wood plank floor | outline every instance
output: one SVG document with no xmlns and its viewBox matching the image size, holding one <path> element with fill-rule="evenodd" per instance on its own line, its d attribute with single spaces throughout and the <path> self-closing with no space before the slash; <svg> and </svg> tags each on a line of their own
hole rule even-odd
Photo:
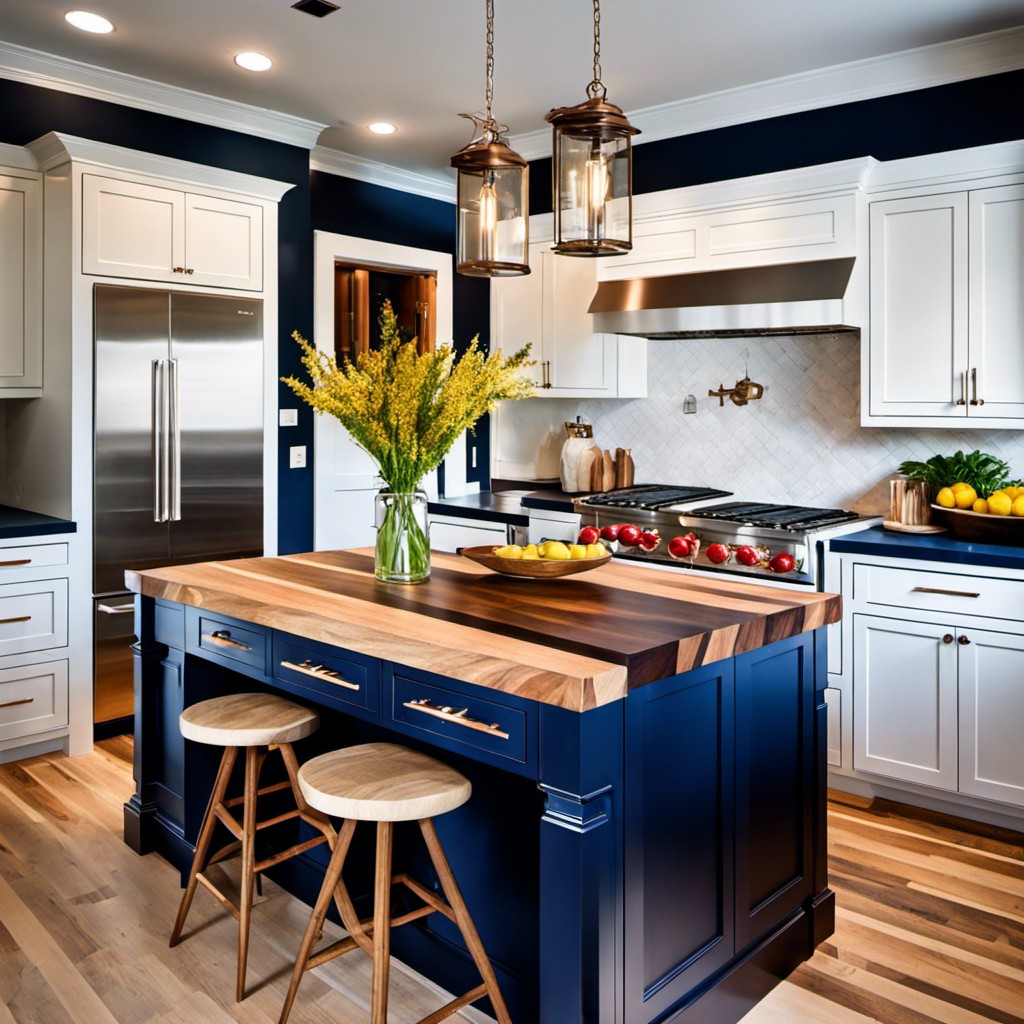
<svg viewBox="0 0 1024 1024">
<path fill-rule="evenodd" d="M 179 899 L 176 872 L 157 856 L 138 858 L 121 842 L 121 805 L 131 791 L 130 740 L 111 740 L 83 759 L 51 755 L 0 767 L 0 1024 L 219 1024 L 230 1021 L 272 1024 L 277 1017 L 307 909 L 269 883 L 255 913 L 250 965 L 251 996 L 242 1004 L 233 1003 L 234 923 L 200 893 L 189 919 L 189 938 L 172 951 L 165 941 Z M 1024 1024 L 1024 851 L 1021 836 L 968 834 L 935 820 L 905 817 L 890 805 L 879 812 L 834 801 L 830 808 L 831 879 L 838 896 L 837 932 L 832 939 L 744 1019 L 744 1024 Z M 296 1024 L 366 1024 L 369 983 L 368 958 L 355 955 L 335 961 L 306 978 L 292 1020 Z M 440 1004 L 436 994 L 400 970 L 392 975 L 393 1024 L 413 1022 Z"/>
</svg>

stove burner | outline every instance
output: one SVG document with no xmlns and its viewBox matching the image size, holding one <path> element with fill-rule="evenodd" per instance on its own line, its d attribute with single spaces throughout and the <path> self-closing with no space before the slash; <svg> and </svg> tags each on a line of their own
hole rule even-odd
<svg viewBox="0 0 1024 1024">
<path fill-rule="evenodd" d="M 787 505 L 741 502 L 732 502 L 705 508 L 689 510 L 688 516 L 736 523 L 751 527 L 785 530 L 796 532 L 821 528 L 826 526 L 858 519 L 858 513 L 840 509 L 827 509 Z"/>
<path fill-rule="evenodd" d="M 729 496 L 731 492 L 705 487 L 667 486 L 649 485 L 630 489 L 599 494 L 580 500 L 577 504 L 616 508 L 634 508 L 644 510 L 655 511 L 664 507 L 682 503 L 700 501 Z"/>
</svg>

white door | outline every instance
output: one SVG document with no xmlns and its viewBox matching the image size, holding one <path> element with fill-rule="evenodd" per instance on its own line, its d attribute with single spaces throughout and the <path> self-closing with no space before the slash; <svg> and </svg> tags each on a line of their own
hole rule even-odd
<svg viewBox="0 0 1024 1024">
<path fill-rule="evenodd" d="M 1024 418 L 1024 234 L 1024 184 L 972 191 L 969 196 L 970 228 L 970 306 L 969 359 L 970 387 L 968 415 L 973 418 Z"/>
<path fill-rule="evenodd" d="M 1024 650 L 1024 637 L 965 628 L 958 632 L 960 729 L 960 792 L 1024 807 Z"/>
<path fill-rule="evenodd" d="M 957 646 L 953 627 L 857 614 L 853 616 L 854 769 L 952 791 L 957 790 Z"/>
<path fill-rule="evenodd" d="M 966 192 L 871 203 L 870 212 L 870 330 L 869 349 L 870 411 L 872 415 L 966 417 L 968 381 L 968 200 Z"/>
<path fill-rule="evenodd" d="M 491 279 L 491 328 L 492 350 L 499 347 L 509 356 L 527 344 L 531 344 L 531 359 L 536 362 L 526 372 L 540 390 L 550 374 L 544 347 L 543 286 L 543 249 L 548 243 L 543 245 L 531 245 L 529 251 L 531 274 L 513 277 Z"/>
<path fill-rule="evenodd" d="M 40 181 L 0 175 L 0 308 L 0 389 L 40 388 L 42 384 L 42 345 L 41 303 L 42 225 Z"/>
<path fill-rule="evenodd" d="M 185 281 L 185 192 L 87 174 L 83 178 L 83 273 L 157 281 Z"/>
<path fill-rule="evenodd" d="M 189 193 L 185 198 L 185 264 L 189 284 L 260 291 L 263 285 L 263 208 L 258 205 L 208 197 Z"/>
</svg>

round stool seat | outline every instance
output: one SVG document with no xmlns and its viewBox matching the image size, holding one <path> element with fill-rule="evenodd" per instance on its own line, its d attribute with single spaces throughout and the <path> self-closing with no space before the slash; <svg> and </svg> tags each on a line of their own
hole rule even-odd
<svg viewBox="0 0 1024 1024">
<path fill-rule="evenodd" d="M 461 774 L 443 763 L 423 754 L 397 745 L 385 743 L 369 743 L 333 751 L 314 758 L 304 764 L 298 774 L 300 790 L 310 805 L 326 814 L 354 820 L 387 822 L 425 819 L 447 812 L 465 803 L 471 795 L 471 783 Z"/>
<path fill-rule="evenodd" d="M 276 696 L 265 694 L 233 694 L 214 698 L 194 704 L 183 711 L 180 717 L 180 731 L 184 738 L 208 744 L 227 747 L 263 746 L 278 743 L 289 743 L 305 737 L 315 731 L 320 719 L 316 712 Z"/>
</svg>

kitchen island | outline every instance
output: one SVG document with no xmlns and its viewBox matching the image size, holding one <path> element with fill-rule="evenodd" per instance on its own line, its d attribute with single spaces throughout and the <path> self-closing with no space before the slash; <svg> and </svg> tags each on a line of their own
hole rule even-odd
<svg viewBox="0 0 1024 1024">
<path fill-rule="evenodd" d="M 637 1024 L 734 1022 L 832 932 L 834 914 L 825 863 L 825 628 L 840 617 L 840 598 L 667 574 L 613 562 L 585 575 L 546 582 L 499 576 L 454 555 L 435 554 L 430 582 L 412 588 L 375 582 L 372 550 L 356 550 L 210 563 L 125 574 L 136 595 L 136 791 L 125 808 L 125 839 L 137 852 L 159 851 L 183 871 L 189 865 L 219 752 L 180 739 L 176 719 L 183 707 L 221 693 L 280 690 L 321 709 L 321 729 L 297 748 L 300 757 L 380 737 L 435 753 L 471 778 L 472 800 L 436 823 L 513 1013 L 519 1024 Z M 394 954 L 452 992 L 473 984 L 472 966 L 451 923 L 434 915 L 394 933 Z M 280 866 L 275 881 L 310 902 L 322 881 L 322 847 Z M 371 851 L 356 849 L 346 877 L 361 912 L 372 889 Z M 424 858 L 411 833 L 399 837 L 396 859 L 422 874 Z"/>
</svg>

